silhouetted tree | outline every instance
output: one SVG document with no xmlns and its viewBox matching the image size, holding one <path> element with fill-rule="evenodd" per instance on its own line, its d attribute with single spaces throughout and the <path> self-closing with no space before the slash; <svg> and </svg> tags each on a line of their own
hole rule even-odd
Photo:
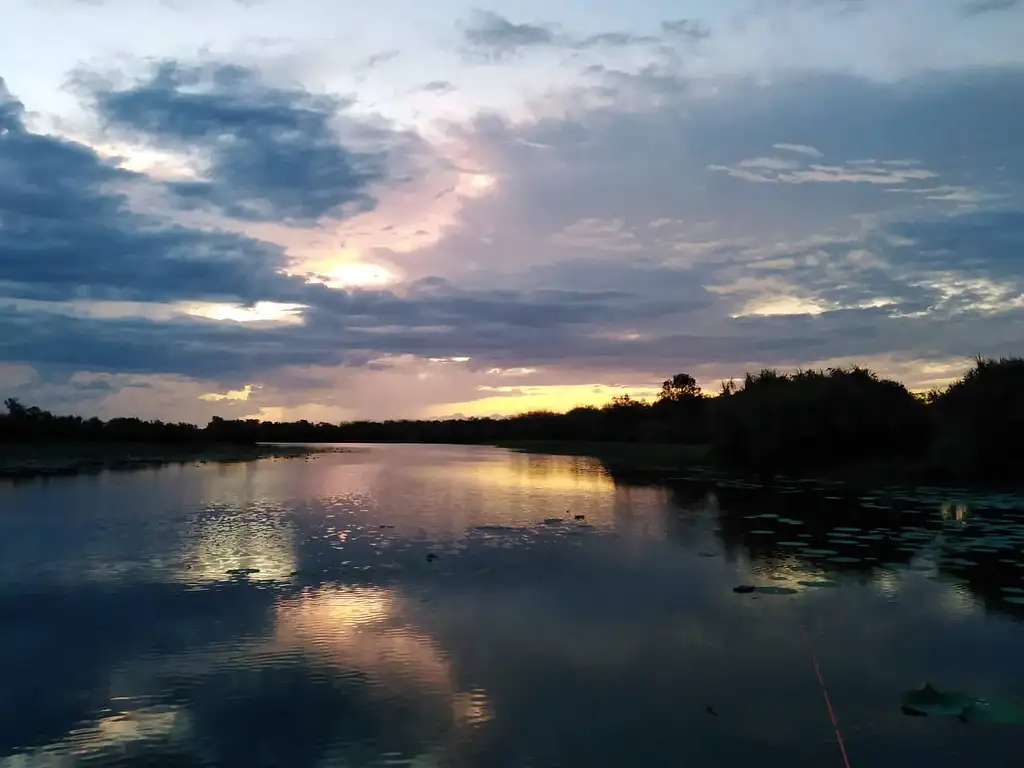
<svg viewBox="0 0 1024 768">
<path fill-rule="evenodd" d="M 1024 358 L 994 360 L 977 358 L 964 377 L 947 387 L 916 396 L 900 384 L 859 366 L 790 372 L 767 369 L 723 382 L 716 397 L 706 397 L 691 375 L 679 372 L 665 381 L 654 404 L 620 394 L 603 407 L 579 406 L 564 414 L 539 410 L 510 417 L 427 420 L 354 421 L 338 424 L 302 420 L 290 423 L 212 418 L 205 427 L 131 418 L 101 419 L 59 416 L 9 397 L 0 418 L 0 442 L 274 443 L 367 442 L 472 443 L 511 441 L 597 441 L 711 444 L 714 458 L 756 472 L 824 468 L 876 458 L 910 458 L 932 469 L 942 481 L 1024 477 L 1024 441 L 1018 439 L 1024 429 Z"/>
</svg>

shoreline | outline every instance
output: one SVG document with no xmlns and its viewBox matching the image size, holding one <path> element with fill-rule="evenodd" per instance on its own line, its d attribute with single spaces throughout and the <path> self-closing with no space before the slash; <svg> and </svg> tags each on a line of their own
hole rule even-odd
<svg viewBox="0 0 1024 768">
<path fill-rule="evenodd" d="M 100 443 L 76 444 L 21 443 L 17 444 L 0 444 L 0 481 L 16 482 L 42 478 L 95 474 L 106 471 L 128 471 L 184 464 L 230 464 L 273 458 L 301 458 L 320 453 L 339 452 L 340 449 L 314 445 L 273 445 L 269 444 L 235 445 L 218 443 L 180 444 L 134 443 Z"/>
<path fill-rule="evenodd" d="M 129 471 L 188 464 L 228 464 L 270 459 L 302 458 L 322 453 L 348 452 L 359 449 L 335 444 L 119 443 L 39 443 L 0 443 L 0 483 L 114 471 Z M 599 461 L 611 475 L 627 479 L 671 479 L 682 472 L 746 479 L 763 486 L 766 479 L 713 460 L 709 446 L 677 443 L 648 443 L 572 440 L 520 440 L 471 443 L 423 443 L 492 446 L 523 453 L 584 457 Z M 780 482 L 816 483 L 846 493 L 869 493 L 888 488 L 940 487 L 953 492 L 1024 492 L 1023 483 L 950 482 L 951 477 L 936 478 L 920 460 L 908 459 L 897 461 L 865 461 L 804 472 L 781 472 L 772 478 Z"/>
<path fill-rule="evenodd" d="M 489 443 L 497 447 L 527 453 L 580 456 L 598 460 L 613 475 L 658 478 L 665 478 L 668 473 L 696 472 L 748 479 L 761 484 L 761 478 L 752 473 L 714 461 L 709 446 L 703 445 L 585 441 L 539 441 L 504 441 Z M 951 492 L 1024 493 L 1024 483 L 971 481 L 958 480 L 942 475 L 920 458 L 906 458 L 899 460 L 866 460 L 806 471 L 781 471 L 772 477 L 779 482 L 814 483 L 855 494 L 869 493 L 888 488 L 912 488 L 921 487 L 942 488 Z"/>
</svg>

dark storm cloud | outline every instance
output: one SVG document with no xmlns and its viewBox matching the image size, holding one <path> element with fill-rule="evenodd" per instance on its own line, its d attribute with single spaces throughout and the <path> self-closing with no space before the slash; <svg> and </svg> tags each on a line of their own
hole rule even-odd
<svg viewBox="0 0 1024 768">
<path fill-rule="evenodd" d="M 112 185 L 135 183 L 140 177 L 105 162 L 89 147 L 27 130 L 22 120 L 23 106 L 4 87 L 0 79 L 0 282 L 3 296 L 41 300 L 108 299 L 141 301 L 204 300 L 224 299 L 245 301 L 293 295 L 302 283 L 277 274 L 286 261 L 281 249 L 237 234 L 190 229 L 131 212 L 124 195 L 112 190 Z"/>
<path fill-rule="evenodd" d="M 255 70 L 229 64 L 190 66 L 166 61 L 155 68 L 146 80 L 121 89 L 87 75 L 79 79 L 91 92 L 97 112 L 109 127 L 126 131 L 165 149 L 201 154 L 207 165 L 203 180 L 170 182 L 168 186 L 186 207 L 213 206 L 231 217 L 249 220 L 277 220 L 308 223 L 330 213 L 374 208 L 373 186 L 386 179 L 389 153 L 408 149 L 409 136 L 382 126 L 354 123 L 361 147 L 346 147 L 336 128 L 348 104 L 339 98 L 314 95 L 300 89 L 275 88 L 265 84 Z"/>
</svg>

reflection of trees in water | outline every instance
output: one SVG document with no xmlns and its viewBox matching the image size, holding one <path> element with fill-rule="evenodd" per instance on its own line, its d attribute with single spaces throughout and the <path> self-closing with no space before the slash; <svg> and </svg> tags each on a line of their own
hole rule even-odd
<svg viewBox="0 0 1024 768">
<path fill-rule="evenodd" d="M 881 583 L 892 565 L 909 566 L 922 555 L 935 562 L 935 579 L 958 584 L 972 592 L 988 610 L 1024 618 L 1024 605 L 1006 600 L 1007 594 L 1024 596 L 1024 565 L 1019 536 L 1014 547 L 1000 541 L 987 548 L 984 533 L 978 530 L 978 517 L 963 503 L 947 502 L 933 509 L 885 509 L 854 497 L 827 497 L 820 493 L 775 493 L 759 489 L 716 487 L 712 483 L 680 482 L 662 483 L 670 488 L 671 501 L 665 527 L 670 538 L 689 545 L 703 517 L 712 517 L 718 525 L 716 533 L 727 558 L 747 557 L 753 566 L 764 570 L 797 568 L 855 579 L 859 583 Z M 835 562 L 826 555 L 809 556 L 799 548 L 780 547 L 778 542 L 797 538 L 809 548 L 850 554 L 834 537 L 837 526 L 885 531 L 869 539 L 858 538 L 857 562 Z M 1024 523 L 1013 513 L 990 510 L 987 515 L 1023 532 Z M 800 525 L 775 524 L 778 518 L 800 520 Z M 919 534 L 910 539 L 900 535 L 911 527 Z"/>
</svg>

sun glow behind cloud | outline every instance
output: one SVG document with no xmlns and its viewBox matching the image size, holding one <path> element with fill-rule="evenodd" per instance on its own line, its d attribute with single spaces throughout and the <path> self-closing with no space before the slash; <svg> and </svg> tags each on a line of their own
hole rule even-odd
<svg viewBox="0 0 1024 768">
<path fill-rule="evenodd" d="M 251 306 L 217 303 L 195 303 L 186 305 L 182 308 L 189 315 L 221 321 L 244 323 L 281 323 L 302 324 L 301 312 L 304 308 L 303 305 L 260 301 Z"/>
<path fill-rule="evenodd" d="M 580 406 L 604 406 L 615 396 L 628 395 L 634 398 L 653 398 L 659 390 L 650 386 L 632 385 L 577 384 L 572 385 L 522 386 L 479 386 L 478 391 L 482 394 L 479 399 L 464 402 L 438 405 L 429 409 L 429 417 L 438 418 L 460 414 L 466 417 L 505 416 L 532 411 L 564 412 Z"/>
</svg>

